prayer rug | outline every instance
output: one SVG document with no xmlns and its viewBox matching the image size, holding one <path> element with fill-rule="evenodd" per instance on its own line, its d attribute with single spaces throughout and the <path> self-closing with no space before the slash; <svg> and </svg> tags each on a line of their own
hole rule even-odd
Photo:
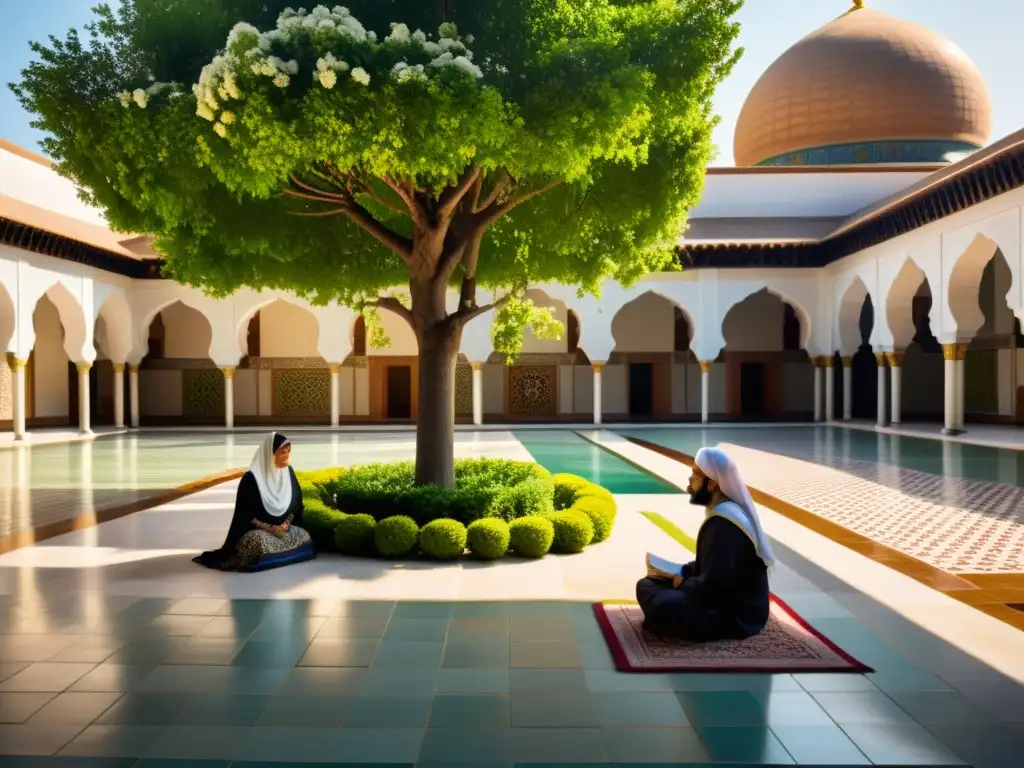
<svg viewBox="0 0 1024 768">
<path fill-rule="evenodd" d="M 648 673 L 696 672 L 703 673 L 865 673 L 874 671 L 843 651 L 812 627 L 783 602 L 773 595 L 769 620 L 763 632 L 753 638 L 703 643 L 693 643 L 655 635 L 644 630 L 642 611 L 637 603 L 614 601 L 594 604 L 595 613 L 618 669 L 623 672 Z"/>
</svg>

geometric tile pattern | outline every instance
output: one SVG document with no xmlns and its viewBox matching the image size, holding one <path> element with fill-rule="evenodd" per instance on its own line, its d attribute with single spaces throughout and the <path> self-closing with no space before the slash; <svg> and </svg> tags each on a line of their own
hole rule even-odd
<svg viewBox="0 0 1024 768">
<path fill-rule="evenodd" d="M 536 417 L 543 416 L 551 416 L 557 414 L 557 368 L 553 366 L 524 366 L 516 365 L 508 368 L 509 378 L 509 411 L 511 415 Z"/>
<path fill-rule="evenodd" d="M 225 410 L 224 397 L 224 375 L 219 369 L 187 369 L 182 371 L 183 377 L 183 410 L 185 416 L 203 416 L 207 417 L 222 416 Z"/>
<path fill-rule="evenodd" d="M 829 466 L 731 444 L 722 446 L 739 465 L 746 482 L 758 489 L 948 573 L 1024 573 L 1024 487 L 965 478 L 945 477 L 919 471 L 839 457 L 829 457 Z"/>
<path fill-rule="evenodd" d="M 279 370 L 274 372 L 274 414 L 316 414 L 325 413 L 330 410 L 330 373 L 326 370 Z"/>
<path fill-rule="evenodd" d="M 457 365 L 455 373 L 455 412 L 457 416 L 468 416 L 473 414 L 473 389 L 472 368 L 468 365 Z"/>
</svg>

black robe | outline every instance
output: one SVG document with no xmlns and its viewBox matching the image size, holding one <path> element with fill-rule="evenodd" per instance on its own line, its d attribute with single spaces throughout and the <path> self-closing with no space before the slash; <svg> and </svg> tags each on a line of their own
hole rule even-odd
<svg viewBox="0 0 1024 768">
<path fill-rule="evenodd" d="M 241 478 L 237 491 L 233 516 L 224 542 L 219 549 L 205 552 L 194 558 L 194 562 L 216 570 L 224 569 L 235 556 L 238 543 L 245 534 L 257 528 L 252 523 L 253 519 L 268 525 L 277 526 L 288 520 L 291 526 L 302 526 L 304 509 L 302 495 L 296 476 L 292 468 L 288 467 L 292 493 L 291 503 L 287 513 L 282 516 L 273 516 L 269 514 L 263 503 L 256 480 L 251 471 L 247 471 Z"/>
<path fill-rule="evenodd" d="M 645 627 L 653 633 L 699 642 L 729 639 L 743 639 L 760 633 L 767 623 L 770 605 L 767 569 L 747 534 L 737 525 L 725 517 L 713 515 L 703 523 L 698 534 L 696 560 L 683 566 L 683 583 L 676 589 L 669 580 L 646 578 L 637 583 L 637 599 L 645 615 Z"/>
</svg>

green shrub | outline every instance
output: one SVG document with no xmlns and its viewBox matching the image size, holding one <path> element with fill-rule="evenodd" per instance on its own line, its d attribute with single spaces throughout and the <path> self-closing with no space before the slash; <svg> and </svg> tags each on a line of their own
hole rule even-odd
<svg viewBox="0 0 1024 768">
<path fill-rule="evenodd" d="M 547 554 L 551 548 L 554 537 L 554 525 L 548 518 L 537 515 L 532 515 L 516 519 L 509 524 L 510 534 L 510 546 L 515 553 L 521 556 L 531 558 L 540 558 Z"/>
<path fill-rule="evenodd" d="M 429 522 L 423 526 L 420 532 L 420 547 L 426 555 L 441 560 L 448 560 L 460 558 L 466 549 L 467 539 L 467 528 L 458 520 L 441 518 Z"/>
<path fill-rule="evenodd" d="M 373 517 L 363 514 L 344 515 L 342 520 L 338 522 L 334 530 L 334 541 L 336 550 L 344 554 L 367 555 L 374 553 L 374 542 L 376 522 Z"/>
<path fill-rule="evenodd" d="M 318 498 L 304 498 L 304 513 L 301 527 L 305 529 L 310 535 L 319 550 L 333 550 L 335 546 L 334 531 L 338 524 L 347 517 L 344 513 L 329 507 Z"/>
<path fill-rule="evenodd" d="M 578 493 L 588 486 L 594 485 L 582 477 L 567 473 L 560 473 L 553 476 L 554 491 L 553 495 L 554 509 L 559 510 L 568 508 L 575 502 Z"/>
<path fill-rule="evenodd" d="M 417 546 L 419 534 L 419 527 L 413 519 L 407 516 L 398 515 L 386 518 L 377 523 L 374 529 L 374 542 L 377 552 L 386 557 L 402 557 L 411 553 Z"/>
<path fill-rule="evenodd" d="M 570 509 L 550 513 L 548 517 L 553 525 L 554 534 L 551 549 L 556 552 L 563 553 L 580 553 L 594 540 L 595 531 L 590 519 L 586 514 Z"/>
<path fill-rule="evenodd" d="M 496 518 L 486 518 L 472 522 L 467 529 L 467 546 L 478 559 L 489 560 L 498 559 L 507 553 L 510 543 L 510 527 L 504 520 Z"/>
<path fill-rule="evenodd" d="M 456 488 L 448 490 L 431 485 L 415 486 L 412 462 L 377 463 L 350 468 L 324 484 L 324 498 L 337 508 L 351 514 L 369 514 L 378 520 L 397 515 L 410 516 L 421 526 L 432 520 L 447 517 L 467 524 L 485 517 L 501 517 L 509 521 L 517 516 L 542 513 L 553 509 L 554 486 L 549 472 L 537 464 L 499 459 L 462 459 L 455 462 Z"/>
<path fill-rule="evenodd" d="M 588 517 L 593 527 L 593 539 L 591 543 L 597 543 L 605 541 L 610 535 L 613 527 L 616 515 L 616 506 L 613 500 L 604 499 L 598 496 L 582 496 L 567 511 L 582 513 Z"/>
</svg>

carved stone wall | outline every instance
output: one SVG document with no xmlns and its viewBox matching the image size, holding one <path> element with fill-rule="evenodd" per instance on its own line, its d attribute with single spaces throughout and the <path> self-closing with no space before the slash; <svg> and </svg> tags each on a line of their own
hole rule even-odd
<svg viewBox="0 0 1024 768">
<path fill-rule="evenodd" d="M 274 371 L 274 402 L 273 407 L 275 415 L 330 413 L 330 372 L 326 369 L 282 369 Z"/>
<path fill-rule="evenodd" d="M 199 417 L 206 418 L 223 416 L 225 412 L 224 391 L 224 377 L 221 371 L 215 369 L 189 369 L 183 370 L 183 391 L 182 404 L 185 417 Z"/>
<path fill-rule="evenodd" d="M 5 359 L 0 364 L 0 421 L 8 421 L 13 419 L 13 408 L 12 373 Z"/>
<path fill-rule="evenodd" d="M 457 365 L 455 376 L 455 412 L 457 416 L 471 416 L 473 412 L 473 400 L 472 369 L 470 365 Z"/>
<path fill-rule="evenodd" d="M 509 415 L 513 417 L 552 417 L 557 415 L 557 366 L 515 365 L 508 369 L 509 377 Z"/>
</svg>

